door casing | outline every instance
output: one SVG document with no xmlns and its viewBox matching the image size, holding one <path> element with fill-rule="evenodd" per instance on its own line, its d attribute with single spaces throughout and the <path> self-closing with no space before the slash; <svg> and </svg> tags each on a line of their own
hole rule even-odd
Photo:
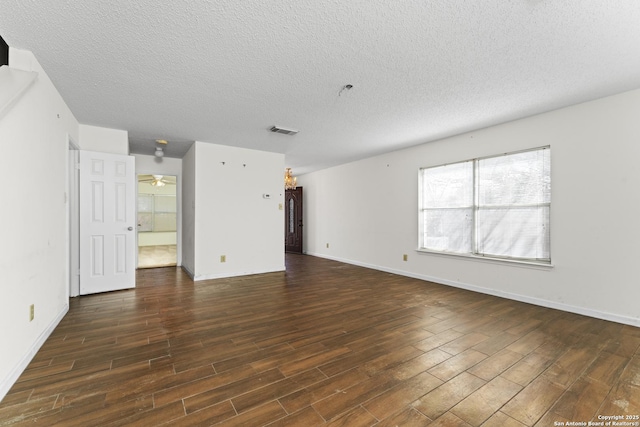
<svg viewBox="0 0 640 427">
<path fill-rule="evenodd" d="M 69 297 L 77 297 L 80 293 L 80 260 L 79 221 L 79 149 L 75 143 L 68 136 L 68 184 L 66 201 L 68 208 L 68 233 L 69 243 L 68 247 L 69 259 Z"/>
</svg>

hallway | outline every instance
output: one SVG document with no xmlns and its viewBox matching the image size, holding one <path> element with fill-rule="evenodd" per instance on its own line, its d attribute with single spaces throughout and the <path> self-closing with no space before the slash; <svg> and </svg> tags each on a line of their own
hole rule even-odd
<svg viewBox="0 0 640 427">
<path fill-rule="evenodd" d="M 154 268 L 161 267 L 176 266 L 177 262 L 177 245 L 158 245 L 154 246 L 138 246 L 138 268 Z"/>
</svg>

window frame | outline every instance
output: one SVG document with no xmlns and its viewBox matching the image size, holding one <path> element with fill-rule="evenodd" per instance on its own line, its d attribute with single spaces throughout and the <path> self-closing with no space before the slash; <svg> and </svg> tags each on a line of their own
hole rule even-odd
<svg viewBox="0 0 640 427">
<path fill-rule="evenodd" d="M 478 212 L 481 207 L 479 201 L 479 176 L 478 165 L 483 160 L 529 152 L 549 150 L 549 174 L 551 178 L 551 145 L 507 152 L 448 163 L 418 168 L 418 245 L 417 252 L 475 259 L 535 266 L 552 267 L 551 236 L 551 208 L 552 194 L 549 198 L 549 202 L 533 204 L 535 205 L 548 208 L 549 213 L 548 222 L 548 234 L 549 240 L 548 247 L 549 259 L 493 255 L 478 252 Z M 429 210 L 424 204 L 424 171 L 431 169 L 472 162 L 472 181 L 473 203 L 471 209 L 472 213 L 471 224 L 471 252 L 456 252 L 429 248 L 425 248 L 425 212 Z M 521 207 L 521 205 L 514 204 L 508 206 Z"/>
</svg>

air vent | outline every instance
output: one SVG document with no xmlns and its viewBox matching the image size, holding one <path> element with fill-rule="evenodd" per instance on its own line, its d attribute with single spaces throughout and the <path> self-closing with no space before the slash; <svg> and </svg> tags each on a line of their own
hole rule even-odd
<svg viewBox="0 0 640 427">
<path fill-rule="evenodd" d="M 270 130 L 271 132 L 280 133 L 288 135 L 294 135 L 298 133 L 298 131 L 296 130 L 288 129 L 275 126 L 274 126 L 270 128 Z"/>
</svg>

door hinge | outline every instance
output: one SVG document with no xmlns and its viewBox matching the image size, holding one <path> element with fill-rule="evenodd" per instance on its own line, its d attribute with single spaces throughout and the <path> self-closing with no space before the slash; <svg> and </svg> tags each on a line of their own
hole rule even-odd
<svg viewBox="0 0 640 427">
<path fill-rule="evenodd" d="M 76 163 L 75 165 L 75 169 L 80 170 L 80 163 Z"/>
<path fill-rule="evenodd" d="M 81 271 L 82 270 L 78 269 L 76 275 L 79 276 L 81 275 Z"/>
</svg>

